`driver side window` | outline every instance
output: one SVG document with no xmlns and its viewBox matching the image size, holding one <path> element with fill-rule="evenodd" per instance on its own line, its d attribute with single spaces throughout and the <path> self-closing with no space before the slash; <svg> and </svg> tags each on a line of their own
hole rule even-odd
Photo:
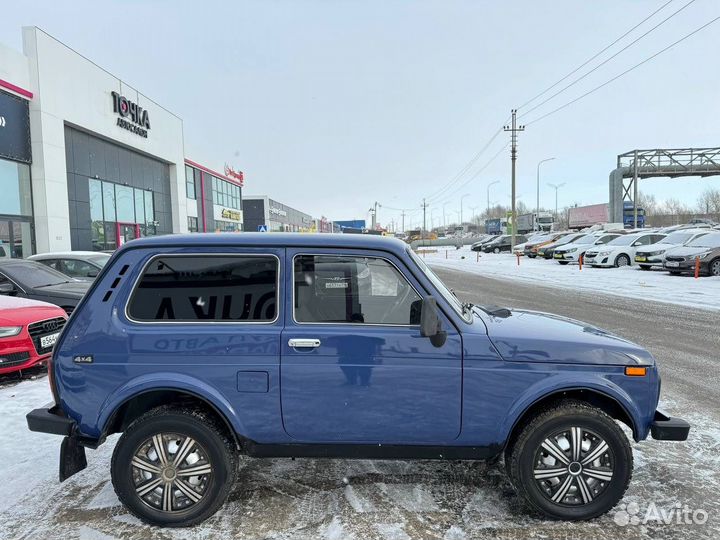
<svg viewBox="0 0 720 540">
<path fill-rule="evenodd" d="M 343 323 L 360 324 L 419 325 L 421 297 L 402 274 L 387 260 L 373 257 L 338 256 L 329 255 L 297 255 L 294 260 L 294 318 L 299 323 Z"/>
</svg>

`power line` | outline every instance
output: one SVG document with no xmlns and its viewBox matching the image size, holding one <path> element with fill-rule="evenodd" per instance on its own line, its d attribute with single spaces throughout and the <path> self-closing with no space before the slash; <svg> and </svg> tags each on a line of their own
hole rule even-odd
<svg viewBox="0 0 720 540">
<path fill-rule="evenodd" d="M 626 32 L 586 61 L 550 86 L 520 106 L 518 110 L 523 108 L 543 95 L 556 86 L 564 81 L 612 47 L 643 24 L 675 0 L 668 0 L 668 1 Z"/>
<path fill-rule="evenodd" d="M 557 108 L 525 124 L 527 126 L 535 123 L 577 102 L 618 79 L 655 58 L 714 23 L 720 20 L 720 15 L 701 26 L 647 58 L 635 65 L 587 92 Z"/>
<path fill-rule="evenodd" d="M 491 165 L 494 161 L 510 144 L 508 141 L 504 146 L 499 149 L 497 153 L 492 156 L 486 163 L 469 178 L 462 184 L 458 186 L 445 198 L 439 201 L 435 200 L 434 204 L 441 204 L 446 202 L 459 191 L 476 178 L 486 169 Z"/>
<path fill-rule="evenodd" d="M 446 191 L 451 188 L 451 186 L 462 178 L 472 167 L 479 159 L 482 155 L 502 132 L 502 125 L 490 138 L 485 144 L 461 170 L 444 186 L 425 198 L 429 201 L 436 199 Z"/>
<path fill-rule="evenodd" d="M 521 117 L 525 116 L 553 99 L 587 77 L 588 76 L 645 37 L 695 2 L 697 0 L 690 0 L 690 1 L 644 33 L 596 66 L 567 85 L 558 91 L 523 113 Z"/>
</svg>

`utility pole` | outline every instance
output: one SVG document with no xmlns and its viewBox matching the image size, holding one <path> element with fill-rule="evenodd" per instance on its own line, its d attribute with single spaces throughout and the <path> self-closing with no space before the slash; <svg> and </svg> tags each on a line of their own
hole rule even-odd
<svg viewBox="0 0 720 540">
<path fill-rule="evenodd" d="M 372 213 L 372 230 L 376 230 L 377 220 L 377 211 L 378 203 L 379 202 L 375 201 L 374 206 L 370 210 Z"/>
<path fill-rule="evenodd" d="M 422 211 L 423 209 L 423 229 L 421 233 L 421 238 L 423 239 L 425 238 L 426 224 L 426 210 L 429 205 L 425 202 L 425 198 L 423 198 Z"/>
<path fill-rule="evenodd" d="M 405 218 L 406 214 L 403 210 L 401 213 L 402 223 L 402 230 L 401 232 L 405 233 Z"/>
<path fill-rule="evenodd" d="M 525 130 L 525 126 L 518 126 L 516 120 L 517 109 L 512 109 L 511 114 L 511 126 L 503 126 L 504 131 L 511 133 L 511 181 L 512 185 L 511 190 L 511 196 L 512 200 L 511 209 L 512 234 L 511 239 L 511 251 L 513 250 L 516 244 L 516 236 L 517 232 L 516 219 L 516 170 L 517 148 L 517 133 Z"/>
</svg>

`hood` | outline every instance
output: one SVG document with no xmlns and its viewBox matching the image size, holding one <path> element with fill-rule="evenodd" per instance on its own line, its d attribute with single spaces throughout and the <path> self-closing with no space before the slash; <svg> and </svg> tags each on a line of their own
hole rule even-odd
<svg viewBox="0 0 720 540">
<path fill-rule="evenodd" d="M 711 251 L 717 250 L 719 248 L 703 247 L 679 246 L 665 252 L 665 256 L 677 256 L 686 257 L 693 256 Z"/>
<path fill-rule="evenodd" d="M 79 299 L 85 294 L 91 285 L 91 282 L 76 281 L 52 285 L 34 289 L 35 294 L 43 294 L 56 297 Z"/>
<path fill-rule="evenodd" d="M 65 311 L 57 306 L 47 303 L 28 299 L 12 297 L 0 296 L 0 326 L 25 326 L 31 323 L 60 316 L 66 317 Z"/>
<path fill-rule="evenodd" d="M 634 364 L 653 365 L 654 360 L 651 354 L 643 348 L 625 339 L 593 326 L 579 321 L 550 314 L 520 310 L 511 310 L 508 317 L 497 317 L 483 313 L 475 312 L 485 323 L 490 339 L 502 357 L 508 361 L 577 364 L 624 365 Z"/>
<path fill-rule="evenodd" d="M 667 251 L 676 247 L 676 244 L 663 243 L 656 243 L 640 247 L 636 251 L 637 254 L 653 252 L 663 250 Z"/>
</svg>

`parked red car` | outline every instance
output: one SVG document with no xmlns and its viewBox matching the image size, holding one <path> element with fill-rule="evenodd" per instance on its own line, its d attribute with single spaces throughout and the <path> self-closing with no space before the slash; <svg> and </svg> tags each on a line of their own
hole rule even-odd
<svg viewBox="0 0 720 540">
<path fill-rule="evenodd" d="M 0 374 L 26 369 L 48 358 L 52 351 L 53 346 L 66 322 L 67 316 L 62 308 L 48 303 L 21 298 L 0 295 Z"/>
</svg>

